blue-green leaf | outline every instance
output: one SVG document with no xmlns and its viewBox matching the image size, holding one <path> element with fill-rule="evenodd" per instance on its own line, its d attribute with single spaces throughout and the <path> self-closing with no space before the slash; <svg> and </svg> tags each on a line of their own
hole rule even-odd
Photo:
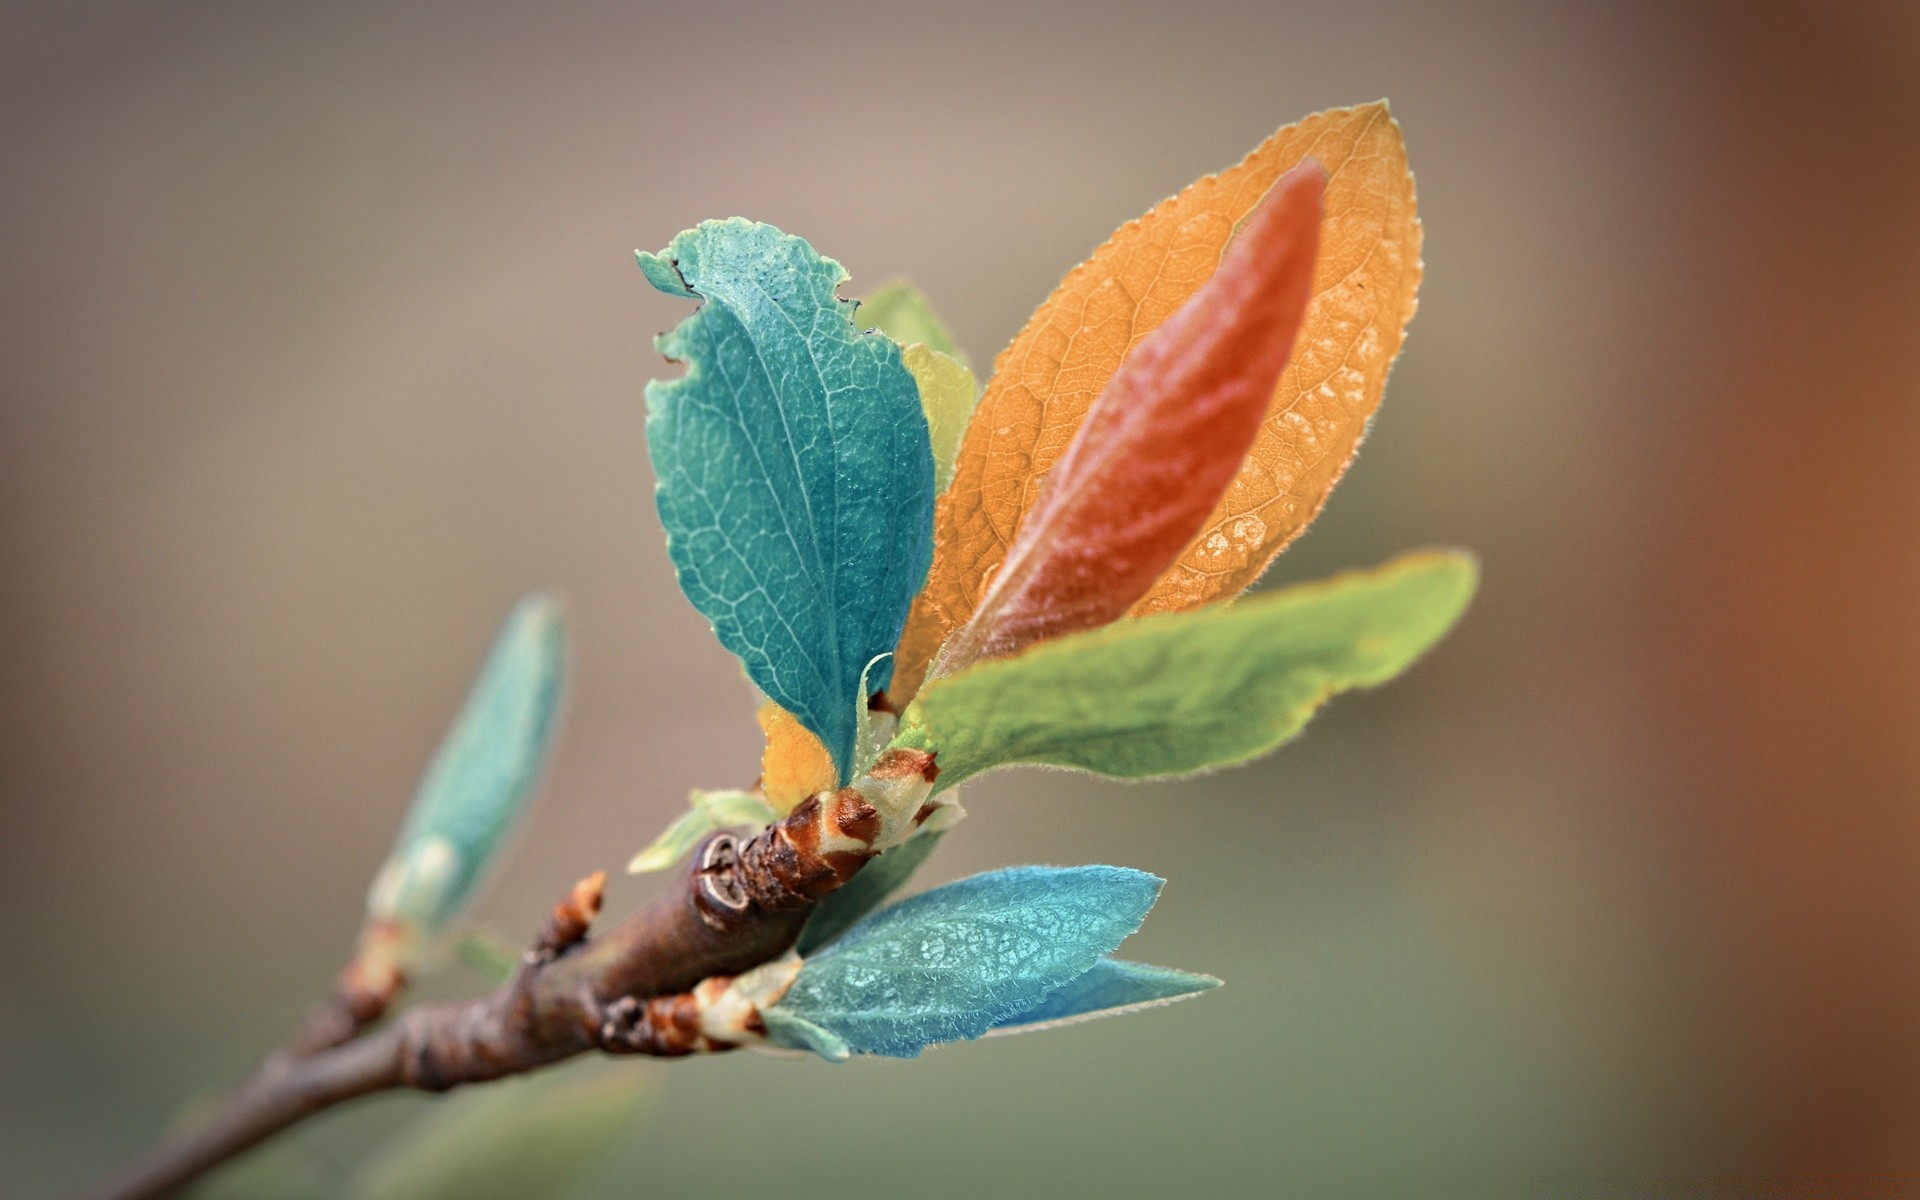
<svg viewBox="0 0 1920 1200">
<path fill-rule="evenodd" d="M 846 883 L 826 896 L 813 910 L 794 947 L 796 953 L 808 957 L 836 938 L 879 906 L 912 876 L 936 847 L 944 833 L 932 831 L 919 833 L 875 857 Z"/>
<path fill-rule="evenodd" d="M 376 919 L 400 921 L 417 934 L 431 934 L 463 909 L 482 873 L 523 810 L 538 781 L 557 723 L 566 652 L 566 631 L 558 600 L 545 593 L 524 598 L 507 618 L 460 712 L 424 773 L 400 835 L 369 896 L 369 914 Z"/>
<path fill-rule="evenodd" d="M 784 996 L 765 1013 L 771 1041 L 798 1048 L 818 1049 L 819 1035 L 796 1036 L 790 1017 L 832 1036 L 854 1053 L 913 1058 L 928 1044 L 972 1038 L 1039 1005 L 1048 995 L 1082 975 L 1137 928 L 1157 896 L 1162 880 L 1142 872 L 1107 865 L 1069 868 L 1019 867 L 983 874 L 911 897 L 864 919 L 808 959 Z"/>
<path fill-rule="evenodd" d="M 639 255 L 646 277 L 662 291 L 703 301 L 700 310 L 657 342 L 665 357 L 688 364 L 684 378 L 648 384 L 647 437 L 658 484 L 657 503 L 682 589 L 761 689 L 823 740 L 844 782 L 853 760 L 862 671 L 874 658 L 891 653 L 932 557 L 933 458 L 917 386 L 892 339 L 856 331 L 853 304 L 835 295 L 847 273 L 800 239 L 738 217 L 683 232 L 659 255 Z M 877 664 L 870 686 L 882 689 L 891 679 L 892 659 Z"/>
<path fill-rule="evenodd" d="M 1033 1009 L 997 1024 L 993 1034 L 1029 1032 L 1166 1005 L 1221 986 L 1218 978 L 1168 968 L 1104 958 L 1089 971 L 1055 991 Z"/>
</svg>

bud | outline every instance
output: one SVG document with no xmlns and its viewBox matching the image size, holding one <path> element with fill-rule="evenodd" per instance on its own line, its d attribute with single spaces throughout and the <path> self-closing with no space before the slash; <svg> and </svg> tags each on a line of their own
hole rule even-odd
<svg viewBox="0 0 1920 1200">
<path fill-rule="evenodd" d="M 417 956 L 421 945 L 460 913 L 534 792 L 556 727 L 563 677 L 567 635 L 557 600 L 538 592 L 522 600 L 506 620 L 464 704 L 423 775 L 399 838 L 370 889 L 363 949 L 369 932 L 379 927 L 400 933 L 398 956 L 403 962 Z"/>
</svg>

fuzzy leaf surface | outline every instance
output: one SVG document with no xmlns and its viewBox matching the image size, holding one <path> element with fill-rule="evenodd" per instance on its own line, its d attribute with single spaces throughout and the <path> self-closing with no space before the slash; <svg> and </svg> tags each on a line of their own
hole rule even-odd
<svg viewBox="0 0 1920 1200">
<path fill-rule="evenodd" d="M 1238 476 L 1181 560 L 1140 603 L 1141 612 L 1190 607 L 1238 594 L 1311 522 L 1344 469 L 1380 400 L 1387 373 L 1413 312 L 1420 273 L 1420 227 L 1401 133 L 1383 103 L 1320 112 L 1279 130 L 1234 168 L 1198 181 L 1119 231 L 1065 278 L 998 359 L 937 512 L 937 558 L 901 642 L 893 695 L 899 702 L 913 696 L 928 664 L 951 633 L 967 622 L 1050 471 L 1130 349 L 1160 326 L 1211 278 L 1236 228 L 1282 173 L 1312 156 L 1327 172 L 1320 254 L 1296 353 L 1276 385 L 1267 418 Z"/>
<path fill-rule="evenodd" d="M 1021 867 L 987 873 L 916 895 L 865 918 L 808 959 L 784 997 L 766 1013 L 770 1037 L 781 1043 L 814 1050 L 821 1040 L 782 1023 L 790 1017 L 829 1034 L 854 1053 L 913 1058 L 928 1044 L 974 1038 L 1001 1022 L 1033 1009 L 1049 994 L 1082 975 L 1136 929 L 1155 900 L 1162 881 L 1142 872 L 1107 865 L 1069 868 Z"/>
<path fill-rule="evenodd" d="M 1045 482 L 987 592 L 969 622 L 940 653 L 936 675 L 980 659 L 1002 657 L 1041 641 L 1110 623 L 1132 608 L 1179 557 L 1232 482 L 1257 434 L 1306 307 L 1316 259 L 1324 175 L 1311 161 L 1284 174 L 1230 245 L 1220 267 L 1178 311 L 1130 350 Z"/>
<path fill-rule="evenodd" d="M 566 658 L 566 630 L 559 603 L 549 595 L 535 594 L 521 600 L 503 624 L 457 716 L 424 773 L 391 856 L 377 878 L 368 905 L 374 916 L 401 918 L 429 934 L 463 909 L 483 872 L 517 820 L 538 783 L 557 724 Z"/>
<path fill-rule="evenodd" d="M 1160 1007 L 1221 986 L 1221 980 L 1211 976 L 1109 958 L 1096 963 L 1092 969 L 1049 995 L 1042 1003 L 1027 1012 L 996 1025 L 991 1034 L 1024 1033 Z"/>
<path fill-rule="evenodd" d="M 1441 638 L 1461 616 L 1477 584 L 1475 561 L 1457 552 L 1429 551 L 1404 555 L 1380 567 L 1251 597 L 1232 605 L 1135 619 L 1035 647 L 1018 657 L 986 662 L 928 685 L 903 715 L 896 744 L 936 753 L 941 788 L 993 767 L 1015 763 L 1053 764 L 1121 778 L 1168 777 L 1235 763 L 1268 751 L 1296 734 L 1324 702 L 1339 691 L 1378 685 L 1398 674 Z"/>
<path fill-rule="evenodd" d="M 688 366 L 682 379 L 649 383 L 647 433 L 660 514 L 681 588 L 763 692 L 822 739 L 844 781 L 853 758 L 860 675 L 872 658 L 892 652 L 912 597 L 923 582 L 931 554 L 932 456 L 916 383 L 890 338 L 856 331 L 852 303 L 835 295 L 847 273 L 799 238 L 738 218 L 686 230 L 658 255 L 640 254 L 641 267 L 656 288 L 703 302 L 695 313 L 657 341 L 663 355 Z M 893 666 L 888 658 L 874 684 L 884 687 Z"/>
</svg>

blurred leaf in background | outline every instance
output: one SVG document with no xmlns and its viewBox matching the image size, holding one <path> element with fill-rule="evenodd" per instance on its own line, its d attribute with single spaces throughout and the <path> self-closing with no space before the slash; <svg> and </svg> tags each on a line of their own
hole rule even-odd
<svg viewBox="0 0 1920 1200">
<path fill-rule="evenodd" d="M 461 709 L 423 775 L 407 817 L 388 859 L 378 874 L 368 896 L 368 936 L 398 929 L 403 960 L 465 909 L 481 877 L 522 814 L 543 770 L 558 722 L 567 650 L 566 628 L 558 599 L 538 592 L 523 599 L 507 618 Z"/>
<path fill-rule="evenodd" d="M 356 1172 L 345 1194 L 351 1200 L 561 1200 L 591 1180 L 635 1128 L 654 1088 L 653 1073 L 638 1063 L 589 1060 L 449 1094 L 399 1133 Z"/>
</svg>

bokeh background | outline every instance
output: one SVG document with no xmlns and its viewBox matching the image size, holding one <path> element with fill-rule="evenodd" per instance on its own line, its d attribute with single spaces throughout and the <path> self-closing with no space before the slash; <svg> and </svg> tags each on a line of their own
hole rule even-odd
<svg viewBox="0 0 1920 1200">
<path fill-rule="evenodd" d="M 531 586 L 565 588 L 578 642 L 569 726 L 541 800 L 480 916 L 518 939 L 585 869 L 618 865 L 680 808 L 686 789 L 751 778 L 758 746 L 746 686 L 675 588 L 652 511 L 640 388 L 662 366 L 649 341 L 686 311 L 645 285 L 630 257 L 704 217 L 743 213 L 808 236 L 866 287 L 904 271 L 927 287 L 977 359 L 990 359 L 1062 272 L 1128 218 L 1309 110 L 1389 96 L 1406 132 L 1428 235 L 1422 308 L 1371 438 L 1322 519 L 1273 574 L 1294 581 L 1437 541 L 1482 554 L 1485 590 L 1461 630 L 1399 684 L 1337 702 L 1297 744 L 1253 766 L 1175 785 L 1126 787 L 1063 774 L 1011 773 L 980 781 L 928 881 L 1018 861 L 1128 863 L 1171 880 L 1129 956 L 1218 973 L 1229 986 L 1194 1003 L 1124 1020 L 841 1067 L 740 1055 L 657 1067 L 662 1097 L 598 1196 L 1110 1196 L 1904 1188 L 1920 1173 L 1920 18 L 1909 4 L 975 3 L 961 5 L 7 3 L 0 18 L 0 1194 L 48 1197 L 96 1175 L 247 1068 L 331 979 L 412 784 L 502 613 Z M 322 1158 L 345 1165 L 424 1101 L 369 1101 L 302 1134 Z M 625 911 L 658 885 L 618 878 L 610 905 Z"/>
</svg>

